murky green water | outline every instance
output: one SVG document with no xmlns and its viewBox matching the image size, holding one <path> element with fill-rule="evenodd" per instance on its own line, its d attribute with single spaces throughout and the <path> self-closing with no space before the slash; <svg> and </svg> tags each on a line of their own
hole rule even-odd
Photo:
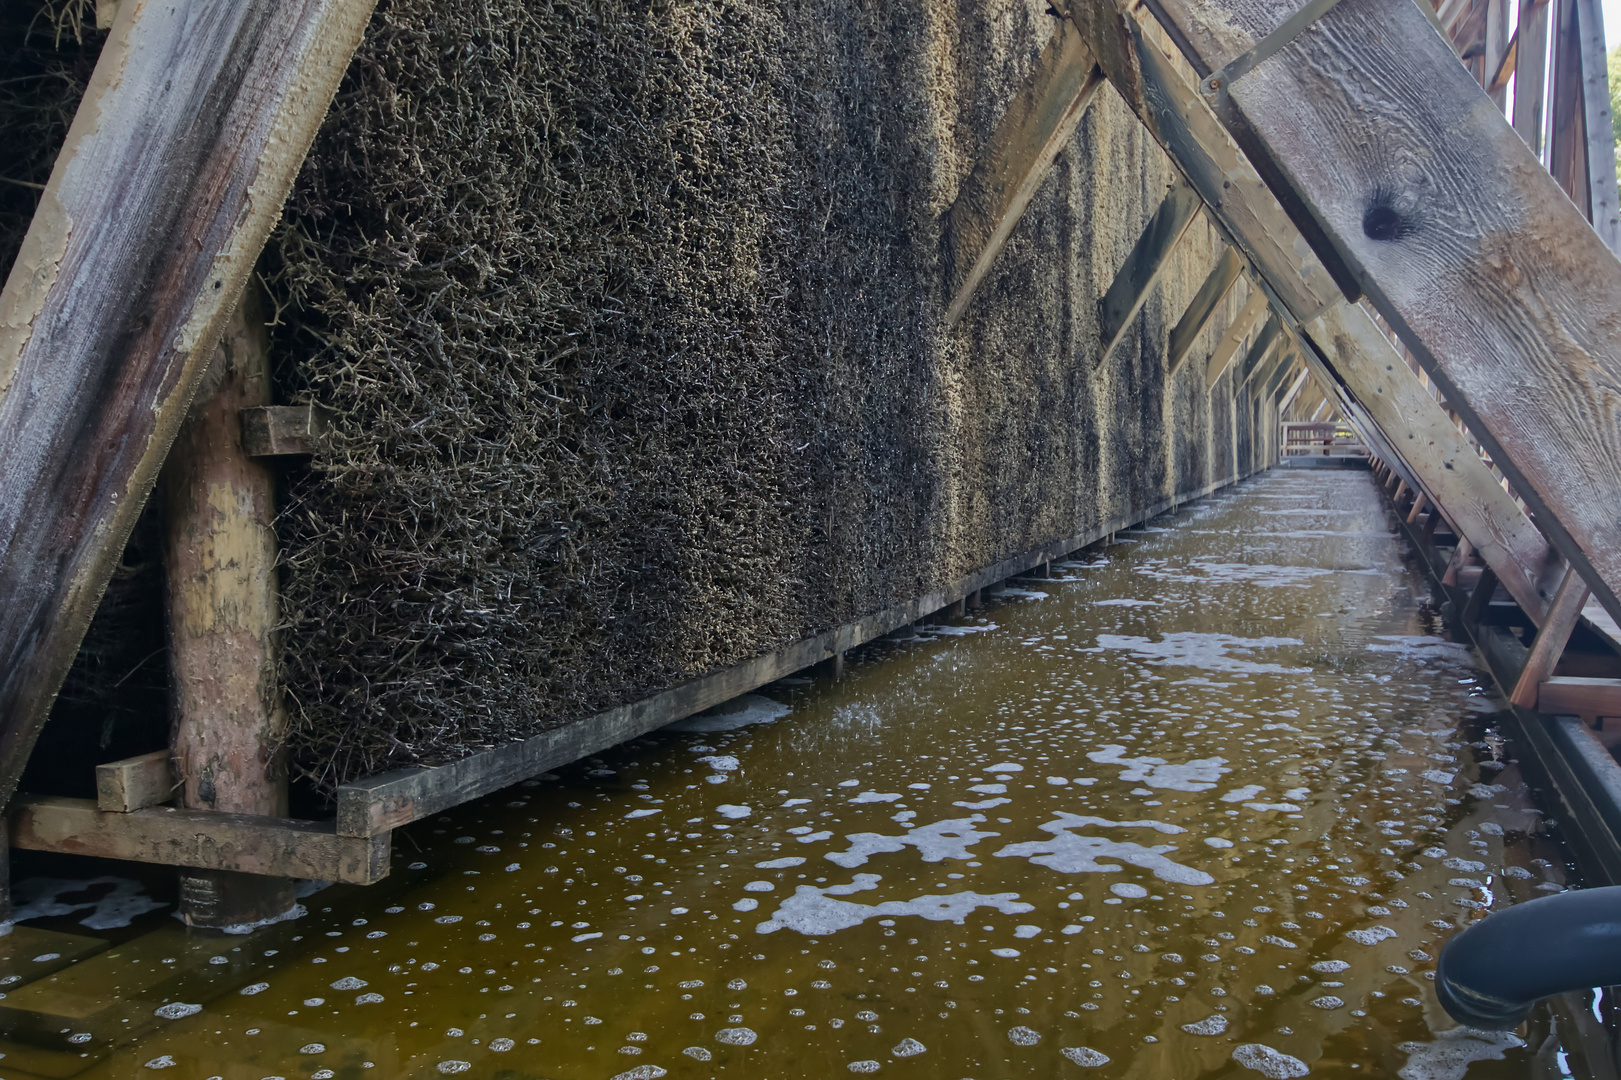
<svg viewBox="0 0 1621 1080">
<path fill-rule="evenodd" d="M 61 1008 L 63 1040 L 89 1027 L 82 1054 L 147 1024 L 159 1006 L 175 1015 L 80 1075 L 191 1078 L 474 1076 L 600 1080 L 654 1077 L 824 1077 L 871 1073 L 932 1078 L 1290 1076 L 1449 1078 L 1559 1075 L 1575 1069 L 1558 1042 L 1459 1033 L 1434 1003 L 1431 960 L 1448 933 L 1484 909 L 1559 888 L 1564 870 L 1492 725 L 1493 700 L 1465 651 L 1440 639 L 1365 473 L 1279 472 L 1164 519 L 990 600 L 984 611 L 864 650 L 841 683 L 791 679 L 742 704 L 398 834 L 397 877 L 374 891 L 328 889 L 308 896 L 309 917 L 252 939 L 187 940 L 178 932 L 123 947 L 120 1014 Z M 36 985 L 36 995 L 70 991 L 71 972 Z M 165 963 L 202 974 L 159 979 Z"/>
</svg>

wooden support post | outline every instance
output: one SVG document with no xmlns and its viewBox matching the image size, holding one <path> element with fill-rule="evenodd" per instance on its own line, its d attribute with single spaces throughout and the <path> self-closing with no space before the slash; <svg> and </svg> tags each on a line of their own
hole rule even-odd
<svg viewBox="0 0 1621 1080">
<path fill-rule="evenodd" d="M 953 268 L 954 293 L 946 315 L 947 326 L 956 325 L 1063 148 L 1067 144 L 1103 79 L 1080 35 L 1066 23 L 1060 22 L 1028 81 L 1009 106 L 995 132 L 984 157 L 969 176 L 947 216 L 946 234 Z"/>
<path fill-rule="evenodd" d="M 372 12 L 373 0 L 172 0 L 122 4 L 0 298 L 0 802 L 9 798 L 219 338 L 231 305 L 239 296 Z"/>
<path fill-rule="evenodd" d="M 1244 339 L 1268 310 L 1268 299 L 1260 288 L 1253 288 L 1245 304 L 1233 321 L 1212 353 L 1207 364 L 1205 381 L 1207 390 L 1213 389 L 1216 383 L 1231 365 Z"/>
<path fill-rule="evenodd" d="M 1595 230 L 1612 252 L 1621 252 L 1621 216 L 1618 212 L 1615 143 L 1611 116 L 1605 35 L 1601 6 L 1597 0 L 1575 0 L 1575 7 L 1581 71 L 1581 97 L 1583 102 L 1588 192 L 1588 215 Z"/>
<path fill-rule="evenodd" d="M 1167 265 L 1177 245 L 1196 217 L 1201 204 L 1200 198 L 1184 180 L 1178 178 L 1169 189 L 1099 304 L 1099 321 L 1102 343 L 1097 362 L 1099 366 L 1106 361 L 1140 311 L 1150 291 Z"/>
<path fill-rule="evenodd" d="M 1195 341 L 1239 278 L 1243 268 L 1242 259 L 1234 249 L 1224 246 L 1221 255 L 1170 334 L 1167 347 L 1167 369 L 1173 376 L 1185 360 Z"/>
<path fill-rule="evenodd" d="M 1471 628 L 1477 626 L 1496 593 L 1500 583 L 1494 572 L 1487 566 L 1482 571 L 1461 615 L 1464 625 Z"/>
<path fill-rule="evenodd" d="M 275 633 L 278 617 L 273 479 L 266 465 L 248 456 L 241 444 L 240 411 L 269 403 L 268 342 L 252 289 L 239 304 L 166 463 L 163 476 L 168 520 L 166 556 L 170 643 L 176 714 L 172 744 L 182 807 L 270 817 L 286 816 L 286 775 L 281 753 L 286 719 L 278 687 Z M 249 924 L 284 915 L 294 905 L 293 882 L 225 872 L 185 872 L 181 881 L 181 911 L 188 925 L 218 927 Z"/>
<path fill-rule="evenodd" d="M 1275 313 L 1268 320 L 1254 340 L 1244 358 L 1237 368 L 1233 381 L 1234 389 L 1243 389 L 1257 372 L 1279 341 L 1282 329 L 1279 317 Z"/>
<path fill-rule="evenodd" d="M 1514 128 L 1534 156 L 1540 157 L 1543 151 L 1543 133 L 1549 0 L 1520 0 L 1516 37 L 1515 86 L 1512 123 Z"/>
<path fill-rule="evenodd" d="M 1414 501 L 1406 519 L 1406 524 L 1414 524 L 1420 515 L 1428 504 L 1428 499 L 1426 495 L 1421 492 Z"/>
<path fill-rule="evenodd" d="M 1552 675 L 1588 599 L 1589 588 L 1573 568 L 1567 571 L 1543 624 L 1539 627 L 1524 667 L 1510 696 L 1511 703 L 1522 708 L 1536 708 L 1540 684 Z"/>
<path fill-rule="evenodd" d="M 1433 538 L 1439 524 L 1442 520 L 1442 515 L 1432 506 L 1426 516 L 1425 522 L 1421 532 L 1421 541 L 1425 544 L 1433 547 Z"/>
<path fill-rule="evenodd" d="M 1621 617 L 1621 534 L 1614 511 L 1621 503 L 1621 439 L 1609 387 L 1621 385 L 1621 335 L 1604 314 L 1621 309 L 1621 263 L 1494 110 L 1411 0 L 1355 0 L 1335 5 L 1268 62 L 1207 84 L 1214 107 L 1315 252 L 1348 291 L 1365 293 L 1482 444 L 1555 546 L 1613 616 Z M 1276 6 L 1157 0 L 1155 7 L 1197 71 L 1213 71 L 1268 37 L 1283 18 Z"/>
<path fill-rule="evenodd" d="M 1310 373 L 1302 366 L 1284 398 L 1280 404 L 1280 413 L 1286 413 L 1295 402 L 1308 381 Z"/>
<path fill-rule="evenodd" d="M 1443 574 L 1441 581 L 1444 586 L 1457 586 L 1459 573 L 1468 562 L 1473 553 L 1473 548 L 1467 536 L 1460 536 L 1457 544 Z"/>
</svg>

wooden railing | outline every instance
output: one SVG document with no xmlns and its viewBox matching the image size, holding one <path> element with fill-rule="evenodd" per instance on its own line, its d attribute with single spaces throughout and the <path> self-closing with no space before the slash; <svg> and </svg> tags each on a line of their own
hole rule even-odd
<svg viewBox="0 0 1621 1080">
<path fill-rule="evenodd" d="M 1287 422 L 1282 424 L 1281 454 L 1284 458 L 1305 456 L 1343 458 L 1368 458 L 1369 449 L 1350 425 L 1338 422 Z"/>
</svg>

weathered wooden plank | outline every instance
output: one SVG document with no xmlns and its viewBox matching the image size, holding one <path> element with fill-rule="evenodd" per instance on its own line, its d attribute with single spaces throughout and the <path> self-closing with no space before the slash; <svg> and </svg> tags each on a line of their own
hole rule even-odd
<svg viewBox="0 0 1621 1080">
<path fill-rule="evenodd" d="M 1605 717 L 1621 717 L 1621 679 L 1561 676 L 1552 676 L 1539 684 L 1536 710 L 1549 715 L 1576 715 L 1588 720 Z"/>
<path fill-rule="evenodd" d="M 1516 34 L 1515 81 L 1512 124 L 1533 155 L 1540 156 L 1543 149 L 1543 126 L 1545 99 L 1546 61 L 1549 6 L 1548 0 L 1520 0 Z"/>
<path fill-rule="evenodd" d="M 1220 257 L 1185 310 L 1168 339 L 1166 364 L 1169 372 L 1172 376 L 1178 371 L 1198 337 L 1238 279 L 1243 269 L 1242 259 L 1233 248 L 1224 246 Z"/>
<path fill-rule="evenodd" d="M 176 0 L 162 4 L 122 4 L 0 300 L 0 799 L 8 798 L 221 333 L 369 17 L 373 0 L 243 0 L 237 3 Z"/>
<path fill-rule="evenodd" d="M 1574 569 L 1567 569 L 1564 578 L 1534 639 L 1525 664 L 1510 695 L 1511 704 L 1524 708 L 1534 708 L 1538 699 L 1538 687 L 1554 672 L 1590 594 L 1588 588 Z"/>
<path fill-rule="evenodd" d="M 1576 0 L 1550 0 L 1550 10 L 1553 38 L 1546 162 L 1549 173 L 1585 218 L 1590 212 L 1589 162 L 1583 95 L 1582 53 L 1576 14 Z"/>
<path fill-rule="evenodd" d="M 313 454 L 317 448 L 318 440 L 331 430 L 330 416 L 325 409 L 313 404 L 296 406 L 260 406 L 241 409 L 240 413 L 241 443 L 244 452 L 252 457 L 297 456 Z"/>
<path fill-rule="evenodd" d="M 1102 343 L 1097 362 L 1099 366 L 1108 359 L 1145 303 L 1149 293 L 1169 262 L 1174 250 L 1196 217 L 1201 204 L 1200 198 L 1188 184 L 1180 178 L 1173 182 L 1108 289 L 1099 302 L 1099 321 Z"/>
<path fill-rule="evenodd" d="M 964 183 L 947 216 L 946 236 L 953 267 L 954 294 L 946 315 L 948 327 L 959 321 L 1063 147 L 1067 144 L 1103 79 L 1082 37 L 1066 23 L 1060 22 L 1028 81 L 1009 106 L 992 137 L 985 156 Z"/>
<path fill-rule="evenodd" d="M 13 800 L 10 815 L 11 842 L 17 848 L 285 878 L 300 878 L 368 885 L 388 876 L 391 834 L 383 832 L 365 838 L 340 835 L 327 823 L 155 806 L 126 813 L 105 813 L 91 800 L 26 795 Z"/>
<path fill-rule="evenodd" d="M 1612 123 L 1603 18 L 1600 4 L 1594 0 L 1574 0 L 1581 70 L 1581 88 L 1587 144 L 1585 156 L 1588 169 L 1589 199 L 1588 213 L 1593 227 L 1613 253 L 1621 250 L 1621 215 L 1618 211 L 1615 142 Z"/>
<path fill-rule="evenodd" d="M 1612 616 L 1621 614 L 1621 518 L 1621 320 L 1621 265 L 1512 132 L 1410 0 L 1342 0 L 1308 30 L 1226 90 L 1251 159 L 1264 158 L 1323 240 L 1317 254 L 1340 264 L 1397 332 L 1533 512 L 1550 541 L 1573 563 Z M 1155 0 L 1200 64 L 1213 69 L 1273 30 L 1286 10 Z"/>
<path fill-rule="evenodd" d="M 1262 395 L 1281 414 L 1281 396 L 1292 374 L 1299 362 L 1292 346 L 1280 347 L 1273 368 L 1258 378 L 1258 385 L 1262 386 Z"/>
<path fill-rule="evenodd" d="M 1262 290 L 1255 288 L 1251 292 L 1245 304 L 1228 328 L 1212 353 L 1207 363 L 1205 381 L 1207 390 L 1212 389 L 1229 368 L 1245 338 L 1268 311 L 1268 298 Z"/>
<path fill-rule="evenodd" d="M 1282 399 L 1279 406 L 1280 415 L 1285 414 L 1296 401 L 1302 390 L 1309 381 L 1310 373 L 1302 365 L 1287 392 Z"/>
<path fill-rule="evenodd" d="M 1269 318 L 1253 341 L 1243 360 L 1238 366 L 1233 379 L 1235 388 L 1242 388 L 1249 382 L 1279 343 L 1282 333 L 1282 325 L 1279 317 L 1275 312 Z"/>
<path fill-rule="evenodd" d="M 168 750 L 161 750 L 113 762 L 96 765 L 97 807 L 103 811 L 125 813 L 161 804 L 172 798 L 177 787 Z"/>
<path fill-rule="evenodd" d="M 1400 460 L 1419 486 L 1497 575 L 1509 593 L 1539 626 L 1562 577 L 1565 564 L 1499 483 L 1470 444 L 1360 305 L 1340 304 L 1306 326 L 1303 331 L 1326 358 L 1332 371 L 1374 425 L 1390 437 L 1391 453 L 1380 455 L 1388 461 Z"/>
</svg>

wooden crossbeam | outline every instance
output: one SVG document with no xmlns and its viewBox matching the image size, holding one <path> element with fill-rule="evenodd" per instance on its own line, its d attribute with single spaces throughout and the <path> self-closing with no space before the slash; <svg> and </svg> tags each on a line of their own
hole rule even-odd
<svg viewBox="0 0 1621 1080">
<path fill-rule="evenodd" d="M 1342 0 L 1272 58 L 1233 84 L 1212 87 L 1234 136 L 1288 209 L 1302 234 L 1346 282 L 1366 293 L 1531 509 L 1548 538 L 1577 569 L 1612 616 L 1621 615 L 1621 535 L 1613 509 L 1621 504 L 1621 431 L 1613 388 L 1621 384 L 1621 330 L 1608 315 L 1621 308 L 1621 264 L 1513 133 L 1411 0 Z M 1212 72 L 1268 35 L 1282 19 L 1276 7 L 1154 0 L 1196 70 Z"/>
<path fill-rule="evenodd" d="M 1553 676 L 1539 683 L 1536 709 L 1546 715 L 1577 715 L 1589 720 L 1607 717 L 1621 717 L 1621 679 L 1560 676 Z"/>
<path fill-rule="evenodd" d="M 1234 249 L 1224 246 L 1222 253 L 1172 331 L 1168 340 L 1166 361 L 1169 374 L 1174 375 L 1185 360 L 1195 341 L 1239 278 L 1243 268 L 1242 259 Z"/>
<path fill-rule="evenodd" d="M 1529 654 L 1510 697 L 1511 703 L 1522 708 L 1534 708 L 1537 703 L 1540 685 L 1551 675 L 1560 658 L 1577 623 L 1588 597 L 1588 588 L 1574 568 L 1567 570 L 1546 616 L 1535 637 Z"/>
<path fill-rule="evenodd" d="M 1232 364 L 1243 341 L 1269 309 L 1267 295 L 1256 287 L 1230 325 L 1208 360 L 1205 381 L 1207 390 L 1212 388 Z"/>
<path fill-rule="evenodd" d="M 1099 303 L 1100 332 L 1103 344 L 1098 357 L 1099 366 L 1108 359 L 1147 300 L 1150 291 L 1168 264 L 1176 247 L 1196 217 L 1201 205 L 1200 196 L 1180 177 L 1172 184 Z"/>
<path fill-rule="evenodd" d="M 368 19 L 374 0 L 174 0 L 161 4 L 122 4 L 0 299 L 0 801 L 9 797 L 211 355 Z"/>
<path fill-rule="evenodd" d="M 1279 316 L 1274 313 L 1256 336 L 1244 358 L 1238 367 L 1233 380 L 1235 388 L 1243 388 L 1257 372 L 1279 342 L 1282 334 L 1282 326 Z"/>
<path fill-rule="evenodd" d="M 1067 23 L 1059 22 L 1036 67 L 1001 119 L 984 155 L 966 181 L 947 215 L 946 236 L 956 284 L 946 317 L 947 326 L 956 325 L 1060 153 L 1067 144 L 1103 80 L 1082 37 Z"/>
<path fill-rule="evenodd" d="M 219 871 L 231 871 L 285 878 L 300 878 L 369 885 L 388 875 L 391 833 L 383 831 L 367 837 L 340 836 L 333 824 L 167 807 L 151 807 L 124 813 L 102 811 L 93 800 L 21 796 L 13 801 L 10 814 L 11 842 L 17 848 Z"/>
<path fill-rule="evenodd" d="M 1297 361 L 1293 346 L 1285 344 L 1278 349 L 1275 360 L 1270 368 L 1257 379 L 1257 385 L 1262 387 L 1262 396 L 1276 405 L 1279 403 L 1281 394 Z"/>
<path fill-rule="evenodd" d="M 1280 414 L 1285 413 L 1294 403 L 1309 380 L 1311 374 L 1302 365 L 1279 406 Z"/>
</svg>

